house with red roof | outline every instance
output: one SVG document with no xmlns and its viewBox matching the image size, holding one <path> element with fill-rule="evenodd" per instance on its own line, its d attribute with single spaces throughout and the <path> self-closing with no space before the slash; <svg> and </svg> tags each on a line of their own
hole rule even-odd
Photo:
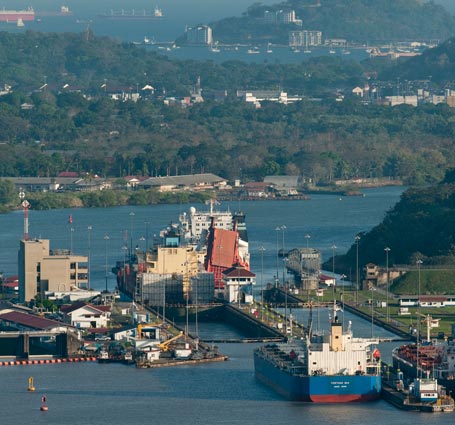
<svg viewBox="0 0 455 425">
<path fill-rule="evenodd" d="M 30 314 L 6 309 L 0 312 L 0 327 L 3 329 L 13 331 L 43 331 L 55 333 L 59 333 L 66 332 L 68 328 L 66 324 L 39 316 L 34 314 Z"/>
<path fill-rule="evenodd" d="M 250 303 L 253 301 L 252 292 L 252 285 L 255 285 L 255 279 L 256 275 L 244 267 L 239 265 L 227 269 L 222 272 L 222 278 L 224 289 L 224 299 L 230 303 L 241 302 Z"/>
</svg>

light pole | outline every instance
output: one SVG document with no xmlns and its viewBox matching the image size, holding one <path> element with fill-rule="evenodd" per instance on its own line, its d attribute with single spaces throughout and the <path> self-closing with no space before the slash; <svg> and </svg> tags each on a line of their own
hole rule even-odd
<svg viewBox="0 0 455 425">
<path fill-rule="evenodd" d="M 356 305 L 358 305 L 358 300 L 359 282 L 359 246 L 360 236 L 358 235 L 355 236 L 356 252 Z"/>
<path fill-rule="evenodd" d="M 285 331 L 287 335 L 287 314 L 288 308 L 287 304 L 288 298 L 288 293 L 287 282 L 285 282 L 284 277 L 284 273 L 285 263 L 288 262 L 288 258 L 283 258 L 283 285 L 285 296 Z"/>
<path fill-rule="evenodd" d="M 70 253 L 72 256 L 73 252 L 73 238 L 74 230 L 75 230 L 72 226 L 70 229 Z"/>
<path fill-rule="evenodd" d="M 123 245 L 122 248 L 124 256 L 123 267 L 123 290 L 126 291 L 126 252 L 128 249 L 127 245 Z M 135 297 L 135 291 L 133 294 L 133 302 Z"/>
<path fill-rule="evenodd" d="M 148 249 L 150 245 L 149 244 L 149 227 L 150 223 L 148 220 L 146 223 L 145 221 L 146 229 L 145 243 L 145 247 L 146 251 Z"/>
<path fill-rule="evenodd" d="M 423 261 L 419 259 L 416 263 L 417 263 L 418 271 L 418 296 L 417 317 L 417 322 L 418 326 L 417 333 L 417 341 L 416 339 L 417 347 L 417 354 L 416 352 L 417 360 L 417 378 L 419 378 L 421 369 L 419 367 L 419 355 L 420 333 L 420 309 L 421 301 L 420 303 L 421 285 L 421 265 Z"/>
<path fill-rule="evenodd" d="M 91 235 L 92 227 L 90 224 L 87 228 L 88 232 L 88 289 L 90 289 L 91 281 Z"/>
<path fill-rule="evenodd" d="M 347 276 L 345 274 L 341 274 L 340 278 L 341 282 L 340 281 L 341 289 L 341 293 L 340 298 L 341 296 L 342 312 L 342 329 L 344 329 L 344 294 L 345 296 L 344 287 L 344 278 L 345 280 Z"/>
<path fill-rule="evenodd" d="M 263 277 L 263 260 L 265 248 L 262 246 L 260 246 L 259 249 L 261 253 L 261 321 L 263 321 L 264 303 L 264 296 Z"/>
<path fill-rule="evenodd" d="M 309 246 L 309 241 L 311 237 L 311 235 L 307 234 L 304 236 L 306 240 L 306 247 L 308 250 Z"/>
<path fill-rule="evenodd" d="M 132 249 L 133 241 L 133 236 L 134 218 L 135 214 L 132 210 L 129 214 L 130 218 L 130 255 L 133 255 L 133 247 Z"/>
<path fill-rule="evenodd" d="M 104 238 L 105 242 L 105 291 L 107 294 L 108 290 L 108 272 L 107 274 L 108 266 L 108 259 L 107 261 L 108 253 L 108 242 L 109 238 L 108 234 L 105 234 Z"/>
<path fill-rule="evenodd" d="M 189 333 L 189 283 L 187 280 L 186 297 L 186 334 L 188 337 Z M 185 264 L 186 270 L 186 274 L 185 278 L 188 279 L 188 261 L 186 261 Z"/>
<path fill-rule="evenodd" d="M 375 291 L 374 286 L 371 282 L 370 284 L 371 298 L 371 338 L 373 338 L 374 334 L 374 289 Z"/>
<path fill-rule="evenodd" d="M 284 258 L 286 258 L 285 251 L 285 233 L 286 227 L 287 226 L 283 225 L 280 227 L 282 231 L 282 245 L 283 263 L 283 271 L 282 269 L 283 275 L 283 285 L 285 285 L 285 263 Z"/>
<path fill-rule="evenodd" d="M 275 287 L 278 287 L 279 273 L 279 257 L 278 238 L 278 233 L 280 229 L 280 228 L 278 225 L 275 229 L 276 233 L 276 272 Z"/>
<path fill-rule="evenodd" d="M 386 254 L 386 321 L 389 322 L 389 252 L 392 250 L 388 247 L 387 246 L 384 250 Z"/>
<path fill-rule="evenodd" d="M 332 249 L 332 265 L 333 283 L 333 287 L 332 285 L 333 291 L 333 299 L 335 299 L 335 288 L 336 284 L 335 269 L 335 251 L 337 247 L 334 243 L 331 247 Z"/>
</svg>

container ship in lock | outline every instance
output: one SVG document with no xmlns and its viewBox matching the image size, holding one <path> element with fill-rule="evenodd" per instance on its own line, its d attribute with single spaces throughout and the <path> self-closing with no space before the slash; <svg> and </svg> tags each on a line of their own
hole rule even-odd
<svg viewBox="0 0 455 425">
<path fill-rule="evenodd" d="M 345 331 L 339 322 L 335 309 L 329 333 L 325 335 L 311 335 L 311 323 L 309 334 L 302 340 L 291 340 L 285 343 L 269 344 L 255 350 L 254 355 L 255 374 L 258 379 L 278 392 L 289 400 L 322 403 L 337 403 L 370 401 L 379 399 L 381 392 L 380 352 L 370 347 L 378 343 L 378 339 L 354 338 L 351 328 L 351 321 Z"/>
</svg>

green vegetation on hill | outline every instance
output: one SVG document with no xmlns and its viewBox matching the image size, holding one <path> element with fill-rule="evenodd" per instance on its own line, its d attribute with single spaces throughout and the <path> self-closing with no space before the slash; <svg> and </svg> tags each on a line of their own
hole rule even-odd
<svg viewBox="0 0 455 425">
<path fill-rule="evenodd" d="M 437 86 L 442 87 L 446 86 L 453 88 L 454 77 L 455 73 L 455 38 L 450 38 L 436 47 L 425 51 L 424 55 L 412 58 L 400 64 L 388 67 L 380 73 L 379 78 L 383 80 L 393 80 L 399 78 L 406 80 L 429 80 Z"/>
<path fill-rule="evenodd" d="M 187 174 L 198 172 L 212 172 L 228 179 L 259 180 L 270 174 L 296 174 L 311 178 L 316 184 L 358 177 L 388 177 L 415 185 L 439 182 L 447 169 L 455 166 L 455 110 L 443 105 L 428 105 L 417 108 L 406 106 L 391 108 L 363 103 L 362 99 L 348 95 L 353 88 L 364 81 L 361 64 L 332 57 L 316 58 L 301 64 L 249 64 L 238 62 L 215 63 L 211 62 L 173 61 L 135 46 L 85 34 L 47 34 L 28 32 L 18 35 L 0 33 L 0 83 L 12 86 L 12 93 L 0 96 L 0 176 L 54 176 L 64 170 L 105 176 Z M 235 96 L 236 90 L 269 89 L 279 87 L 290 94 L 300 93 L 306 95 L 303 101 L 287 105 L 264 101 L 260 110 Z M 198 75 L 201 79 L 205 102 L 184 108 L 178 103 L 165 106 L 163 88 L 169 97 L 189 96 Z M 135 90 L 147 84 L 155 86 L 155 94 L 135 102 L 111 100 L 109 93 Z M 222 102 L 211 101 L 210 92 L 225 91 L 229 94 Z M 346 94 L 341 103 L 334 98 L 340 90 Z"/>
<path fill-rule="evenodd" d="M 425 265 L 423 263 L 420 275 L 420 291 L 421 295 L 441 294 L 449 294 L 451 295 L 455 293 L 455 269 L 451 270 L 425 269 Z M 418 295 L 418 284 L 419 280 L 418 271 L 414 271 L 405 274 L 401 277 L 395 280 L 391 286 L 391 291 L 396 294 L 404 294 L 409 295 L 413 294 Z"/>
<path fill-rule="evenodd" d="M 405 0 L 321 0 L 321 7 L 310 7 L 316 5 L 316 0 L 288 0 L 271 6 L 257 3 L 249 7 L 246 13 L 241 17 L 232 17 L 211 23 L 215 39 L 224 42 L 240 42 L 261 43 L 268 41 L 275 43 L 288 44 L 288 31 L 297 29 L 318 30 L 323 32 L 325 38 L 344 38 L 350 41 L 363 43 L 380 41 L 436 39 L 442 40 L 454 35 L 455 19 L 441 6 L 435 4 L 431 1 Z M 266 24 L 263 19 L 265 10 L 271 11 L 286 10 L 295 10 L 298 18 L 302 19 L 303 26 L 281 24 L 281 25 Z"/>
<path fill-rule="evenodd" d="M 417 261 L 421 260 L 426 267 L 446 265 L 455 266 L 455 171 L 450 171 L 440 184 L 423 188 L 408 189 L 403 194 L 400 200 L 386 215 L 384 221 L 367 233 L 361 234 L 358 249 L 360 266 L 371 262 L 385 267 L 386 259 L 385 248 L 389 247 L 389 266 L 400 265 L 416 267 Z M 337 265 L 346 270 L 356 266 L 356 256 L 357 248 L 354 244 L 345 255 L 337 258 Z M 440 274 L 436 274 L 434 279 L 430 271 L 426 271 L 424 278 L 429 291 L 439 290 L 437 280 L 442 278 Z M 447 290 L 452 293 L 455 289 L 455 280 Z M 408 290 L 408 282 L 412 277 L 407 279 L 401 284 Z M 450 275 L 454 276 L 453 270 Z"/>
</svg>

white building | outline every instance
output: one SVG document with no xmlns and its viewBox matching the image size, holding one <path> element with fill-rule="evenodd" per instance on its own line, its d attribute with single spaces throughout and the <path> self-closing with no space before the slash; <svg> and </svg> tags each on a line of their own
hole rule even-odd
<svg viewBox="0 0 455 425">
<path fill-rule="evenodd" d="M 322 45 L 322 31 L 306 30 L 301 31 L 289 31 L 289 46 L 293 48 L 300 47 L 316 47 Z"/>
<path fill-rule="evenodd" d="M 295 10 L 280 10 L 276 11 L 264 11 L 264 22 L 272 24 L 282 24 L 286 25 L 293 24 L 301 26 L 302 24 L 302 20 L 297 18 L 296 15 Z"/>
<path fill-rule="evenodd" d="M 66 318 L 71 324 L 73 326 L 80 329 L 99 328 L 104 328 L 108 325 L 110 314 L 110 308 L 105 306 L 94 306 L 84 302 L 80 302 L 67 306 L 62 306 L 61 311 L 65 314 Z"/>
<path fill-rule="evenodd" d="M 186 29 L 186 38 L 188 43 L 193 44 L 203 44 L 210 45 L 213 43 L 212 28 L 206 25 L 202 25 L 195 28 L 190 27 Z"/>
<path fill-rule="evenodd" d="M 223 272 L 224 294 L 224 299 L 231 303 L 241 302 L 243 301 L 247 303 L 252 302 L 252 295 L 248 294 L 245 290 L 246 287 L 250 287 L 255 284 L 255 274 L 241 266 L 237 266 L 228 269 Z"/>
</svg>

